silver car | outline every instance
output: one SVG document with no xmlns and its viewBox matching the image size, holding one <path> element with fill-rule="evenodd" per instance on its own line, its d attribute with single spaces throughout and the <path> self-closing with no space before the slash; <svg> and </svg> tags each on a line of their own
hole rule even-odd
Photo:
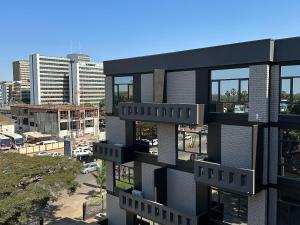
<svg viewBox="0 0 300 225">
<path fill-rule="evenodd" d="M 83 165 L 83 170 L 82 168 L 81 173 L 86 174 L 92 172 L 97 171 L 99 167 L 97 163 L 93 162 L 94 163 L 87 163 Z"/>
</svg>

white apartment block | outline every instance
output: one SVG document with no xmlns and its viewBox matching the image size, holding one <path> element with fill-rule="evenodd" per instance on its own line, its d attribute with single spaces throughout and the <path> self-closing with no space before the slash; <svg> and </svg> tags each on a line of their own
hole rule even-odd
<svg viewBox="0 0 300 225">
<path fill-rule="evenodd" d="M 98 104 L 104 97 L 104 82 L 105 76 L 103 73 L 103 68 L 102 63 L 98 63 L 90 62 L 89 56 L 81 54 L 70 54 L 66 57 L 54 57 L 42 56 L 38 54 L 30 55 L 31 94 L 31 104 L 69 104 L 69 103 L 77 105 L 89 103 L 94 105 Z"/>
</svg>

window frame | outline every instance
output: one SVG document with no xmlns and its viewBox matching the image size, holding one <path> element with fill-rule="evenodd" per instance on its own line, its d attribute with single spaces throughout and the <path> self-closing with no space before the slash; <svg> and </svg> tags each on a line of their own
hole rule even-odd
<svg viewBox="0 0 300 225">
<path fill-rule="evenodd" d="M 113 105 L 116 106 L 117 106 L 119 102 L 128 102 L 133 101 L 134 89 L 134 75 L 128 75 L 124 76 L 114 76 L 113 79 L 113 83 L 112 87 L 113 91 Z M 119 101 L 120 97 L 120 85 L 127 86 L 127 97 L 126 101 Z M 116 84 L 115 81 L 117 77 L 132 77 L 132 83 L 126 83 Z M 132 88 L 132 98 L 128 97 L 130 96 L 130 85 Z M 117 86 L 117 97 L 116 99 L 115 89 Z"/>
</svg>

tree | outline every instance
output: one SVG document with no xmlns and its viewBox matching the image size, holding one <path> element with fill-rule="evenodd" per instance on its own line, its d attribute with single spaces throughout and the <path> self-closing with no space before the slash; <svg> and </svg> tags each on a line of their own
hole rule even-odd
<svg viewBox="0 0 300 225">
<path fill-rule="evenodd" d="M 70 194 L 75 191 L 79 184 L 75 180 L 76 176 L 79 172 L 81 168 L 81 164 L 77 161 L 72 160 L 65 157 L 32 157 L 16 153 L 0 153 L 0 224 L 5 224 L 9 225 L 14 224 L 27 224 L 30 220 L 35 215 L 47 206 L 50 201 L 54 201 L 57 197 L 58 192 L 67 189 Z"/>
<path fill-rule="evenodd" d="M 100 165 L 97 171 L 97 175 L 96 173 L 92 173 L 93 177 L 94 177 L 99 188 L 99 192 L 101 200 L 102 210 L 103 211 L 104 200 L 103 195 L 104 185 L 106 181 L 106 175 L 105 164 L 103 160 L 101 163 L 101 167 Z"/>
</svg>

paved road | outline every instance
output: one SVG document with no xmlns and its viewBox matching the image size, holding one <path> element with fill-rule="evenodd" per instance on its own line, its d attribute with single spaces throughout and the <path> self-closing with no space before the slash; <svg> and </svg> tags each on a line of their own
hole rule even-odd
<svg viewBox="0 0 300 225">
<path fill-rule="evenodd" d="M 82 220 L 82 207 L 83 203 L 91 198 L 95 191 L 98 191 L 97 188 L 96 182 L 92 174 L 79 174 L 76 179 L 81 185 L 81 187 L 77 189 L 75 194 L 69 195 L 65 192 L 63 192 L 56 202 L 52 203 L 51 206 L 53 210 L 54 214 L 46 220 L 46 224 L 51 225 L 65 225 L 69 224 L 72 225 L 91 224 L 96 224 L 94 218 L 86 222 Z"/>
</svg>

